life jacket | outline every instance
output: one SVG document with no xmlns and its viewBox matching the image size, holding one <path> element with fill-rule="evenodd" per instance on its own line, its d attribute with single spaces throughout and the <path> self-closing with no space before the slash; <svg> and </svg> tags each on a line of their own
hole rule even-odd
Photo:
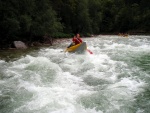
<svg viewBox="0 0 150 113">
<path fill-rule="evenodd" d="M 82 39 L 75 37 L 77 38 L 73 38 L 72 41 L 76 44 L 74 45 L 81 43 L 82 43 Z"/>
</svg>

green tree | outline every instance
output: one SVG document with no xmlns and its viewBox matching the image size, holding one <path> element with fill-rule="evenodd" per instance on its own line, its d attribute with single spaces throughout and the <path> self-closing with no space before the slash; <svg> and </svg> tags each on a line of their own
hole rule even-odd
<svg viewBox="0 0 150 113">
<path fill-rule="evenodd" d="M 91 21 L 92 33 L 96 34 L 100 33 L 101 29 L 102 17 L 102 8 L 101 1 L 99 0 L 91 0 L 93 1 L 89 0 L 89 13 Z"/>
<path fill-rule="evenodd" d="M 53 5 L 53 8 L 56 9 L 57 13 L 58 13 L 58 17 L 61 17 L 61 21 L 64 26 L 64 32 L 69 33 L 74 33 L 79 32 L 84 33 L 91 32 L 91 20 L 89 16 L 88 0 L 66 0 L 62 2 L 62 0 L 50 0 Z M 58 6 L 62 8 L 61 9 L 59 8 L 58 7 Z"/>
<path fill-rule="evenodd" d="M 31 40 L 29 41 L 35 40 L 39 40 L 33 37 L 41 37 L 45 35 L 53 35 L 54 31 L 55 33 L 61 31 L 62 31 L 63 28 L 61 23 L 60 22 L 59 18 L 57 18 L 57 14 L 56 13 L 52 8 L 51 4 L 49 0 L 42 0 L 38 1 L 34 0 L 12 0 L 14 1 L 6 0 L 1 0 L 0 3 L 0 17 L 1 15 L 0 22 L 0 31 L 1 43 L 11 42 L 14 40 Z M 3 45 L 5 44 L 0 44 Z"/>
<path fill-rule="evenodd" d="M 76 21 L 76 27 L 75 25 L 77 32 L 81 32 L 85 34 L 86 33 L 91 33 L 91 20 L 89 15 L 88 4 L 88 0 L 81 0 L 83 1 L 78 0 L 77 2 L 76 15 L 76 19 L 75 17 Z"/>
<path fill-rule="evenodd" d="M 58 32 L 58 31 L 62 30 L 62 28 L 61 24 L 57 18 L 56 17 L 56 13 L 52 8 L 50 3 L 49 0 L 40 0 L 42 1 L 37 1 L 35 2 L 36 8 L 35 7 L 34 12 L 35 12 L 32 19 L 33 21 L 31 27 L 31 34 L 35 36 L 42 36 L 46 34 L 51 35 L 53 35 L 54 32 Z"/>
<path fill-rule="evenodd" d="M 12 40 L 18 38 L 16 37 L 19 33 L 20 28 L 19 24 L 19 21 L 17 17 L 18 12 L 17 7 L 18 9 L 17 5 L 14 6 L 15 3 L 17 3 L 17 1 L 12 1 L 10 2 L 9 0 L 3 1 L 1 0 L 0 3 L 1 7 L 0 5 L 0 18 L 1 16 L 0 21 L 0 39 L 1 37 L 0 41 L 1 39 L 0 44 L 1 48 L 6 46 L 10 44 Z"/>
</svg>

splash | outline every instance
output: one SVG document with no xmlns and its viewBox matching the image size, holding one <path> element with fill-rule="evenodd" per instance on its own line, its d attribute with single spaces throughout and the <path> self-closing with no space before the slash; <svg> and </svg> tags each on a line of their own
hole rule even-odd
<svg viewBox="0 0 150 113">
<path fill-rule="evenodd" d="M 142 107 L 142 99 L 148 98 L 147 94 L 150 84 L 149 69 L 144 65 L 149 65 L 149 57 L 147 57 L 145 64 L 141 67 L 139 63 L 143 63 L 145 61 L 144 59 L 150 52 L 150 36 L 130 36 L 127 38 L 116 36 L 103 36 L 102 35 L 92 38 L 83 38 L 87 43 L 88 47 L 93 53 L 92 55 L 88 53 L 82 54 L 71 54 L 62 52 L 69 42 L 60 43 L 59 47 L 47 48 L 43 48 L 33 54 L 29 54 L 14 61 L 7 62 L 3 60 L 0 60 L 0 101 L 1 99 L 0 110 L 4 113 L 9 113 L 7 112 L 16 113 L 120 113 L 125 112 L 123 113 L 147 112 L 149 108 L 149 99 L 144 104 L 145 108 Z M 140 96 L 145 94 L 145 97 Z M 140 103 L 136 103 L 139 101 Z"/>
</svg>

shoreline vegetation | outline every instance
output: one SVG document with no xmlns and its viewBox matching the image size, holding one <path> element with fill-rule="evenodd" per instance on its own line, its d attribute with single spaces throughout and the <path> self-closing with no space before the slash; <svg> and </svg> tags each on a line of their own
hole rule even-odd
<svg viewBox="0 0 150 113">
<path fill-rule="evenodd" d="M 114 0 L 64 0 L 66 1 L 60 0 L 40 0 L 42 1 L 34 0 L 15 0 L 11 1 L 5 0 L 6 1 L 1 0 L 0 3 L 0 49 L 4 49 L 12 47 L 12 43 L 15 41 L 21 41 L 25 43 L 29 46 L 40 46 L 41 43 L 46 43 L 51 45 L 55 39 L 64 38 L 69 38 L 74 36 L 74 34 L 80 33 L 81 35 L 86 37 L 91 36 L 91 34 L 118 34 L 120 33 L 132 35 L 133 34 L 150 34 L 150 2 L 147 0 L 118 0 L 120 1 Z"/>
<path fill-rule="evenodd" d="M 73 34 L 72 37 L 69 35 L 67 35 L 71 37 L 57 37 L 53 38 L 45 36 L 44 35 L 43 40 L 30 42 L 24 41 L 26 42 L 22 41 L 27 47 L 28 48 L 21 48 L 24 49 L 35 47 L 35 48 L 38 47 L 44 47 L 49 46 L 47 47 L 51 46 L 56 45 L 60 43 L 63 43 L 65 41 L 71 41 L 69 40 L 73 38 Z M 124 37 L 132 35 L 148 35 L 149 37 L 150 33 L 133 32 L 131 32 L 133 33 L 129 32 L 131 33 L 110 33 L 94 34 L 89 34 L 85 36 L 83 35 L 81 35 L 82 38 L 86 37 L 87 38 L 91 38 L 95 36 L 102 35 L 116 35 Z M 0 50 L 8 50 L 21 49 L 19 48 L 14 47 L 13 42 L 6 48 L 0 48 Z"/>
</svg>

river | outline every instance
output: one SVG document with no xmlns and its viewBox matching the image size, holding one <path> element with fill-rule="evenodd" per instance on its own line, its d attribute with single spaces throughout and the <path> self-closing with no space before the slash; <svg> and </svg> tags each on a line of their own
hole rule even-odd
<svg viewBox="0 0 150 113">
<path fill-rule="evenodd" d="M 7 61 L 3 59 L 0 60 L 0 113 L 149 113 L 150 111 L 150 36 L 137 35 L 132 35 L 128 37 L 123 37 L 112 35 L 100 35 L 95 37 L 89 38 L 83 38 L 83 40 L 87 42 L 88 49 L 94 53 L 90 55 L 87 51 L 85 54 L 72 54 L 63 52 L 67 46 L 70 42 L 68 41 L 52 47 L 45 47 L 22 56 L 14 60 L 14 59 Z"/>
</svg>

